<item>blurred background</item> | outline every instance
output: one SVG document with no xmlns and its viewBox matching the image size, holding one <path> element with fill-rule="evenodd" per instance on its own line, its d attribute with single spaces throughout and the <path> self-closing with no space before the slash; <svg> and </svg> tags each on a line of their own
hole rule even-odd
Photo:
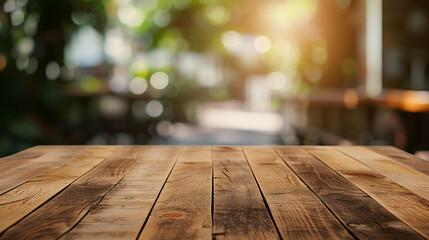
<svg viewBox="0 0 429 240">
<path fill-rule="evenodd" d="M 423 0 L 200 0 L 0 0 L 0 157 L 40 144 L 225 144 L 267 145 L 288 144 L 337 145 L 392 145 L 410 152 L 429 149 L 429 1 Z"/>
</svg>

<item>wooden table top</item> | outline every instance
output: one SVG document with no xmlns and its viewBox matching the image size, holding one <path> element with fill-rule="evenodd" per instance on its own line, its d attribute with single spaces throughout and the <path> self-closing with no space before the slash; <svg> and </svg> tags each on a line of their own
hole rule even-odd
<svg viewBox="0 0 429 240">
<path fill-rule="evenodd" d="M 0 160 L 0 239 L 224 239 L 429 239 L 429 163 L 392 147 L 347 147 L 245 146 L 37 146 Z"/>
</svg>

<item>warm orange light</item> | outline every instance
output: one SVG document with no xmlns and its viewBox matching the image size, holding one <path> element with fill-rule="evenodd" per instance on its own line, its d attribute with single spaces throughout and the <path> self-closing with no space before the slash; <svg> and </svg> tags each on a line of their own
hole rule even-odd
<svg viewBox="0 0 429 240">
<path fill-rule="evenodd" d="M 345 107 L 349 109 L 353 109 L 357 107 L 359 103 L 359 96 L 356 90 L 354 89 L 347 89 L 344 94 L 344 98 L 343 99 Z"/>
<path fill-rule="evenodd" d="M 429 92 L 423 91 L 406 91 L 394 90 L 390 90 L 386 97 L 386 101 L 389 107 L 398 108 L 410 112 L 414 112 L 429 111 Z"/>
<path fill-rule="evenodd" d="M 317 11 L 318 5 L 318 0 L 289 0 L 287 1 L 277 1 L 267 5 L 266 9 L 263 13 L 262 18 L 274 31 L 278 32 L 287 31 L 294 27 L 305 24 L 313 18 Z"/>
<path fill-rule="evenodd" d="M 7 64 L 7 60 L 5 56 L 4 55 L 0 55 L 0 71 L 4 70 Z"/>
<path fill-rule="evenodd" d="M 401 101 L 402 102 L 401 107 L 405 110 L 411 112 L 417 112 L 427 110 L 429 109 L 429 94 L 428 92 L 418 91 L 420 92 L 414 91 L 405 91 L 402 96 Z"/>
</svg>

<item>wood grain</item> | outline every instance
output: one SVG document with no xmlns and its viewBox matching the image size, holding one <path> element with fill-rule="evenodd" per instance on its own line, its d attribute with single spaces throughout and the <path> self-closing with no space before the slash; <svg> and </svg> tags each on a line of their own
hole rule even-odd
<svg viewBox="0 0 429 240">
<path fill-rule="evenodd" d="M 417 195 L 413 192 L 358 161 L 338 151 L 333 151 L 334 149 L 328 153 L 330 154 L 315 156 L 320 160 L 361 189 L 371 197 L 377 201 L 388 210 L 420 234 L 426 238 L 429 238 L 429 201 Z"/>
<path fill-rule="evenodd" d="M 429 200 L 429 176 L 394 160 L 385 156 L 381 155 L 363 147 L 353 146 L 355 147 L 349 147 L 345 146 L 343 147 L 337 147 L 337 149 L 384 175 L 403 186 L 413 191 L 420 196 L 428 200 Z"/>
<path fill-rule="evenodd" d="M 429 182 L 429 164 L 413 156 L 391 147 L 356 147 L 214 146 L 38 146 L 0 160 L 0 239 L 197 239 L 416 239 L 429 238 L 429 202 L 427 189 Z"/>
<path fill-rule="evenodd" d="M 36 175 L 45 173 L 45 172 L 64 165 L 86 151 L 89 148 L 78 146 L 49 146 L 51 147 L 44 146 L 40 146 L 29 152 L 26 151 L 22 154 L 13 155 L 11 158 L 3 159 L 2 163 L 0 166 L 0 194 L 1 194 L 23 183 Z"/>
<path fill-rule="evenodd" d="M 111 155 L 118 149 L 117 147 L 113 148 L 99 147 L 92 147 L 86 152 L 67 164 L 44 174 L 39 175 L 31 179 L 14 189 L 0 196 L 0 234 L 8 227 L 16 222 L 28 214 L 63 189 L 69 185 L 79 177 L 87 172 Z"/>
<path fill-rule="evenodd" d="M 55 157 L 62 152 L 63 153 L 70 151 L 74 151 L 76 155 L 80 151 L 84 151 L 88 146 L 81 146 L 77 145 L 73 146 L 57 145 L 53 146 L 45 145 L 41 145 L 39 146 L 35 146 L 14 154 L 6 157 L 0 158 L 0 172 L 6 172 L 14 168 L 17 168 L 27 163 L 32 162 L 36 162 L 41 161 L 39 162 L 51 161 L 55 161 Z"/>
<path fill-rule="evenodd" d="M 274 152 L 270 147 L 244 147 L 244 152 L 267 202 L 272 215 L 283 238 L 286 239 L 354 239 L 341 224 L 328 210 L 318 198 L 299 179 Z"/>
<path fill-rule="evenodd" d="M 321 157 L 328 157 L 333 150 L 325 147 L 275 147 L 276 150 L 284 160 L 318 196 L 326 205 L 349 229 L 354 235 L 360 239 L 421 239 L 422 237 L 373 199 L 353 184 L 312 156 Z"/>
<path fill-rule="evenodd" d="M 375 152 L 395 160 L 412 168 L 419 171 L 424 173 L 429 176 L 429 162 L 419 158 L 414 155 L 408 153 L 394 147 L 388 146 L 373 146 L 369 147 L 365 147 Z"/>
<path fill-rule="evenodd" d="M 0 172 L 5 172 L 13 168 L 19 167 L 19 166 L 28 162 L 29 161 L 34 160 L 40 158 L 49 152 L 46 148 L 45 146 L 35 146 L 9 156 L 4 157 L 0 159 Z"/>
<path fill-rule="evenodd" d="M 95 168 L 77 180 L 57 196 L 24 219 L 7 230 L 0 238 L 1 239 L 34 239 L 57 238 L 72 228 L 76 224 L 110 191 L 117 185 L 124 176 L 128 169 L 136 160 L 141 153 L 142 155 L 141 147 L 123 147 L 111 157 L 105 160 Z"/>
<path fill-rule="evenodd" d="M 140 230 L 150 211 L 179 154 L 181 147 L 177 146 L 152 146 L 149 152 L 139 157 L 137 161 L 123 179 L 113 190 L 109 192 L 101 202 L 91 210 L 88 214 L 74 229 L 63 236 L 64 239 L 136 239 Z"/>
<path fill-rule="evenodd" d="M 252 173 L 240 147 L 222 147 L 213 147 L 214 196 L 213 209 L 213 231 L 214 239 L 279 239 L 279 236 L 261 196 L 258 186 L 253 177 Z"/>
<path fill-rule="evenodd" d="M 139 239 L 212 239 L 211 203 L 212 185 L 212 170 L 211 147 L 207 146 L 188 146 L 183 148 L 178 160 L 162 191 L 160 196 L 141 234 Z"/>
</svg>

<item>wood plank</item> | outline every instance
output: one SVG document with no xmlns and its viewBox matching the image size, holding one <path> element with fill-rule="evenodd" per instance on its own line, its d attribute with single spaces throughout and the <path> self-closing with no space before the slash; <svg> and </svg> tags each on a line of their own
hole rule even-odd
<svg viewBox="0 0 429 240">
<path fill-rule="evenodd" d="M 429 238 L 429 201 L 417 195 L 410 190 L 402 186 L 353 158 L 350 157 L 339 151 L 329 151 L 329 154 L 319 155 L 313 155 L 361 189 L 409 226 L 426 238 Z"/>
<path fill-rule="evenodd" d="M 424 173 L 429 176 L 429 161 L 426 161 L 416 156 L 403 151 L 397 148 L 389 146 L 373 146 L 369 147 L 365 147 L 375 152 L 388 157 L 408 166 L 414 169 Z"/>
<path fill-rule="evenodd" d="M 181 147 L 177 146 L 152 146 L 149 152 L 139 158 L 121 182 L 111 191 L 106 196 L 98 205 L 94 207 L 82 221 L 72 230 L 62 237 L 65 239 L 136 239 L 140 230 L 144 223 L 159 193 L 179 154 Z"/>
<path fill-rule="evenodd" d="M 329 211 L 319 199 L 319 198 L 308 189 L 293 172 L 276 154 L 270 147 L 262 146 L 245 146 L 244 151 L 247 159 L 251 167 L 268 205 L 276 224 L 283 239 L 354 239 L 341 224 Z"/>
<path fill-rule="evenodd" d="M 0 181 L 0 194 L 1 194 L 23 183 L 33 177 L 39 174 L 42 174 L 53 169 L 64 165 L 86 151 L 89 148 L 78 146 L 40 146 L 25 154 L 22 159 L 19 158 L 19 154 L 11 158 L 4 162 L 4 166 L 0 165 L 1 170 Z"/>
<path fill-rule="evenodd" d="M 118 147 L 91 147 L 89 150 L 64 166 L 62 166 L 44 174 L 42 174 L 32 178 L 23 184 L 0 196 L 0 233 L 24 217 L 60 191 L 69 185 L 79 177 L 87 172 L 118 150 Z"/>
<path fill-rule="evenodd" d="M 429 200 L 429 176 L 425 174 L 396 161 L 383 155 L 381 155 L 363 147 L 354 146 L 352 147 L 345 146 L 341 147 L 335 147 L 340 151 L 361 162 L 373 169 L 403 186 L 411 190 L 420 196 L 428 200 Z"/>
<path fill-rule="evenodd" d="M 213 186 L 214 190 L 213 209 L 213 233 L 214 239 L 279 239 L 279 236 L 266 207 L 258 187 L 243 153 L 241 147 L 213 147 L 213 172 L 214 178 Z"/>
<path fill-rule="evenodd" d="M 83 152 L 87 146 L 72 146 L 54 145 L 56 146 L 48 145 L 42 145 L 40 146 L 35 146 L 17 153 L 0 159 L 0 172 L 5 173 L 10 170 L 21 166 L 30 163 L 43 163 L 51 161 L 56 161 L 59 156 L 68 156 L 67 159 L 73 158 L 72 152 L 76 155 L 80 152 L 79 151 Z"/>
<path fill-rule="evenodd" d="M 48 153 L 47 149 L 43 146 L 36 146 L 24 150 L 19 152 L 12 155 L 1 158 L 0 159 L 0 172 L 5 172 L 11 169 L 19 166 L 28 162 L 32 160 L 41 158 L 44 155 Z"/>
<path fill-rule="evenodd" d="M 160 196 L 153 209 L 139 239 L 212 239 L 211 203 L 212 191 L 212 170 L 211 147 L 207 146 L 188 146 L 183 148 L 178 160 L 162 191 Z"/>
<path fill-rule="evenodd" d="M 105 160 L 95 168 L 80 178 L 55 197 L 25 218 L 4 232 L 0 239 L 35 239 L 58 238 L 79 223 L 82 218 L 97 204 L 102 200 L 104 196 L 116 186 L 124 176 L 129 168 L 143 152 L 147 147 L 143 147 L 128 146 L 122 148 L 111 157 Z"/>
<path fill-rule="evenodd" d="M 310 153 L 316 156 L 329 154 L 333 149 L 322 147 L 275 147 L 275 149 L 283 159 L 289 166 L 305 183 L 343 223 L 357 238 L 361 239 L 421 239 L 422 237 L 373 199 L 353 184 L 342 177 L 337 173 L 308 153 Z"/>
</svg>

